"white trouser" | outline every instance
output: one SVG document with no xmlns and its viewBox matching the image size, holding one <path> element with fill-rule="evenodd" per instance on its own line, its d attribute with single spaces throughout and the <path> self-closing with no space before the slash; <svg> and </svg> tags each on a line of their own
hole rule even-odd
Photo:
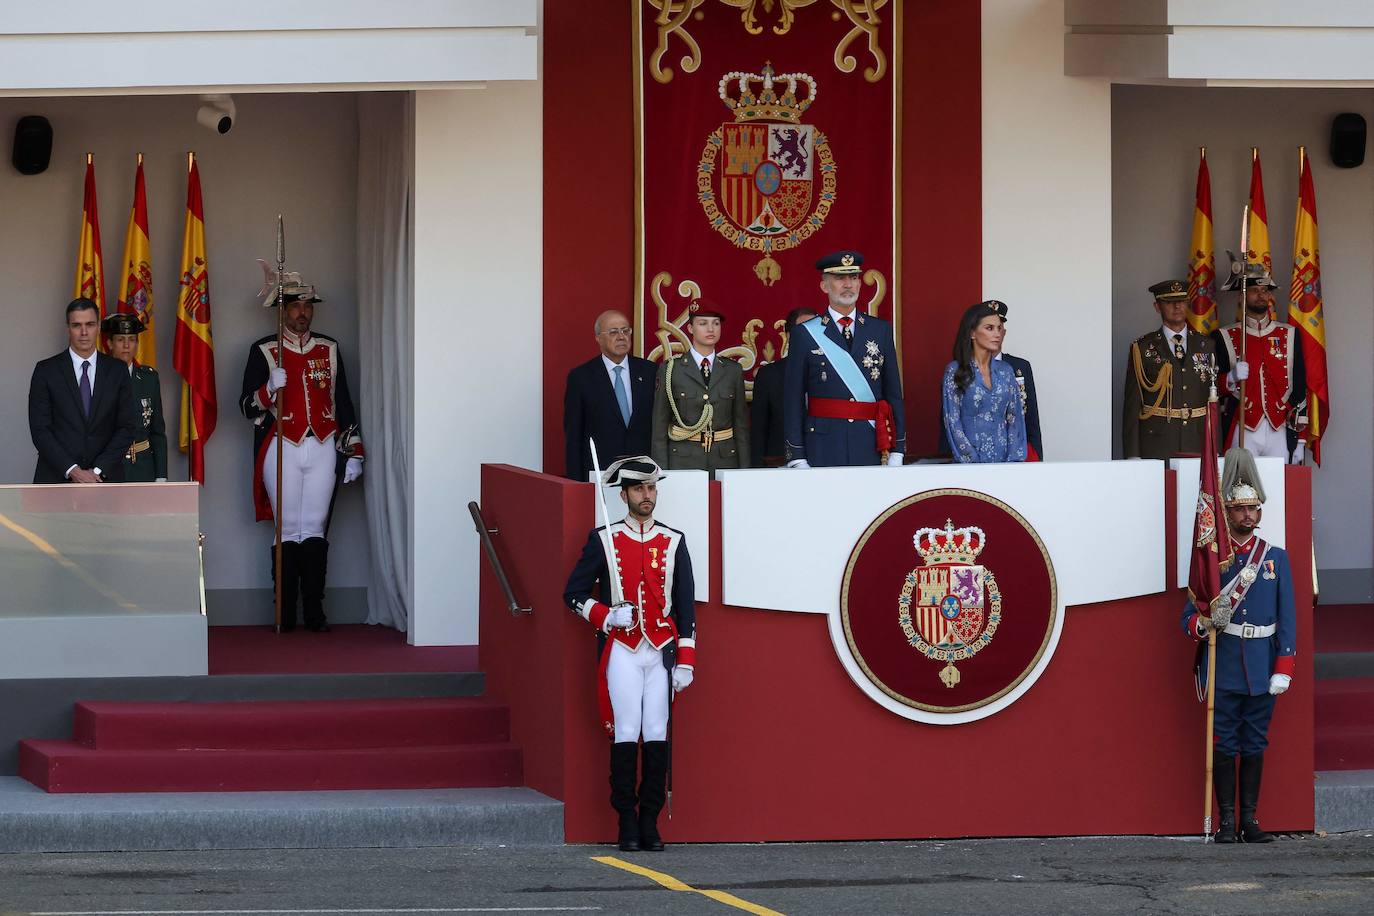
<svg viewBox="0 0 1374 916">
<path fill-rule="evenodd" d="M 1244 446 L 1257 457 L 1278 457 L 1286 461 L 1289 459 L 1287 434 L 1286 427 L 1274 428 L 1267 419 L 1262 417 L 1254 430 L 1246 429 Z M 1304 454 L 1304 444 L 1299 438 L 1293 454 L 1293 463 L 1302 463 Z M 1235 440 L 1239 433 L 1238 428 L 1231 445 L 1236 445 Z"/>
<path fill-rule="evenodd" d="M 282 540 L 290 542 L 299 542 L 316 537 L 323 538 L 336 478 L 336 461 L 335 438 L 332 434 L 323 442 L 309 435 L 297 446 L 283 439 L 282 524 Z M 262 477 L 275 517 L 278 510 L 276 503 L 276 439 L 274 436 L 267 448 Z"/>
<path fill-rule="evenodd" d="M 614 720 L 616 742 L 635 742 L 642 736 L 645 741 L 666 741 L 669 710 L 670 677 L 663 663 L 662 652 L 643 639 L 636 650 L 631 650 L 619 642 L 613 642 L 606 673 Z"/>
</svg>

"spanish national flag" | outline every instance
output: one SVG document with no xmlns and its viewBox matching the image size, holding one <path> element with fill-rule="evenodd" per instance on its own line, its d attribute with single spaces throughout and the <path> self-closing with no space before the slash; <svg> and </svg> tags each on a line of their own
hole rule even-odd
<svg viewBox="0 0 1374 916">
<path fill-rule="evenodd" d="M 1252 147 L 1252 173 L 1249 194 L 1250 210 L 1248 236 L 1248 248 L 1245 254 L 1245 260 L 1250 263 L 1261 263 L 1265 271 L 1272 276 L 1272 262 L 1267 221 L 1267 213 L 1262 182 L 1262 175 L 1258 149 Z"/>
<path fill-rule="evenodd" d="M 1321 465 L 1321 441 L 1329 422 L 1329 398 L 1323 301 L 1320 271 L 1318 229 L 1314 186 L 1305 147 L 1299 147 L 1300 167 L 1299 192 L 1295 223 L 1293 263 L 1288 320 L 1295 328 L 1300 338 L 1305 369 L 1309 423 L 1304 435 L 1315 463 Z"/>
<path fill-rule="evenodd" d="M 149 226 L 142 154 L 140 152 L 136 172 L 134 198 L 126 234 L 123 263 L 116 312 L 137 314 L 145 329 L 139 336 L 135 359 L 138 364 L 156 368 L 156 356 Z"/>
<path fill-rule="evenodd" d="M 82 217 L 77 265 L 76 269 L 74 297 L 90 299 L 96 303 L 99 315 L 103 318 L 105 313 L 103 261 L 99 225 L 95 172 L 92 153 L 88 153 L 85 177 Z"/>
<path fill-rule="evenodd" d="M 1212 208 L 1209 170 L 1206 159 L 1206 151 L 1204 146 L 1200 152 L 1189 261 L 1189 325 L 1193 331 L 1206 335 L 1219 328 L 1216 301 Z"/>
<path fill-rule="evenodd" d="M 180 450 L 188 454 L 190 478 L 204 485 L 205 480 L 204 446 L 214 431 L 217 418 L 217 401 L 211 328 L 211 307 L 207 257 L 205 243 L 203 206 L 199 174 L 194 155 L 190 153 L 187 202 L 180 275 L 180 285 L 173 355 L 174 368 L 183 377 L 179 441 Z"/>
</svg>

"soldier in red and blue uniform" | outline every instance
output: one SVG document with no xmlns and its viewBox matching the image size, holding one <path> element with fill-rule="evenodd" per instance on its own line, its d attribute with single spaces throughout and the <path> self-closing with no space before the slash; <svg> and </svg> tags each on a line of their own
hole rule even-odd
<svg viewBox="0 0 1374 916">
<path fill-rule="evenodd" d="M 683 533 L 653 519 L 661 470 L 649 456 L 639 456 L 616 461 L 603 475 L 604 486 L 618 486 L 629 513 L 621 521 L 593 530 L 563 594 L 569 608 L 597 628 L 599 653 L 599 709 L 603 727 L 613 739 L 610 766 L 611 805 L 619 815 L 618 846 L 625 851 L 664 849 L 656 819 L 664 804 L 670 757 L 668 727 L 673 695 L 691 685 L 694 676 L 696 635 L 693 570 Z M 639 742 L 643 737 L 643 776 L 636 791 Z M 609 570 L 608 550 L 613 550 L 619 582 L 614 582 Z"/>
<path fill-rule="evenodd" d="M 1269 726 L 1277 697 L 1288 689 L 1295 671 L 1296 617 L 1291 567 L 1286 552 L 1257 537 L 1265 494 L 1250 451 L 1236 447 L 1227 452 L 1223 474 L 1223 492 L 1228 525 L 1235 548 L 1235 559 L 1222 573 L 1222 593 L 1209 609 L 1199 609 L 1189 601 L 1183 610 L 1183 628 L 1194 640 L 1206 640 L 1211 629 L 1217 630 L 1213 785 L 1219 812 L 1218 844 L 1238 841 L 1236 814 L 1237 758 L 1239 762 L 1240 840 L 1251 843 L 1270 843 L 1274 838 L 1261 828 L 1256 817 Z"/>
</svg>

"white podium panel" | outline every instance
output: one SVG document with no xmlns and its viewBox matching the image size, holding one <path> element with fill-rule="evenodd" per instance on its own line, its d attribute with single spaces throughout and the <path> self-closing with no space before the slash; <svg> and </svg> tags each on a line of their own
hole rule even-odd
<svg viewBox="0 0 1374 916">
<path fill-rule="evenodd" d="M 665 477 L 658 485 L 658 502 L 653 516 L 665 525 L 682 531 L 685 535 L 692 566 L 696 601 L 709 601 L 712 542 L 709 505 L 709 474 L 703 471 L 683 470 L 665 471 Z M 603 487 L 602 492 L 612 522 L 624 519 L 628 511 L 621 497 L 619 487 Z M 601 524 L 598 508 L 597 525 Z M 593 475 L 589 474 L 589 480 L 594 482 Z"/>
<path fill-rule="evenodd" d="M 997 498 L 1021 514 L 1042 538 L 1056 573 L 1061 607 L 1113 600 L 1160 592 L 1165 581 L 1164 463 L 1159 461 L 1120 461 L 976 465 L 917 465 L 904 467 L 822 468 L 803 470 L 765 469 L 718 472 L 722 483 L 723 599 L 726 604 L 772 610 L 837 614 L 842 578 L 853 547 L 868 525 L 890 506 L 907 497 L 932 489 L 965 488 Z"/>
<path fill-rule="evenodd" d="M 1171 459 L 1170 465 L 1177 473 L 1176 503 L 1177 509 L 1177 543 L 1176 574 L 1178 587 L 1187 587 L 1191 554 L 1190 545 L 1192 540 L 1199 486 L 1200 458 Z M 1281 458 L 1263 457 L 1256 460 L 1266 498 L 1258 534 L 1271 545 L 1282 548 L 1286 547 L 1286 495 L 1285 464 Z M 1222 462 L 1218 460 L 1218 483 L 1220 479 Z"/>
</svg>

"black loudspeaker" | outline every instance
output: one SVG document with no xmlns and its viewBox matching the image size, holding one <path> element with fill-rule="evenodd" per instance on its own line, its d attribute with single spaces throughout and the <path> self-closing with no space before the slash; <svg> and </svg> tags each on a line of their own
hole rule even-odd
<svg viewBox="0 0 1374 916">
<path fill-rule="evenodd" d="M 53 135 L 51 124 L 45 117 L 32 115 L 21 117 L 16 126 L 13 146 L 12 163 L 21 174 L 32 175 L 41 173 L 48 168 L 51 156 Z"/>
<path fill-rule="evenodd" d="M 1335 166 L 1343 168 L 1353 168 L 1361 165 L 1365 157 L 1366 133 L 1366 121 L 1360 114 L 1347 112 L 1336 115 L 1332 123 L 1330 148 L 1332 161 Z"/>
</svg>

